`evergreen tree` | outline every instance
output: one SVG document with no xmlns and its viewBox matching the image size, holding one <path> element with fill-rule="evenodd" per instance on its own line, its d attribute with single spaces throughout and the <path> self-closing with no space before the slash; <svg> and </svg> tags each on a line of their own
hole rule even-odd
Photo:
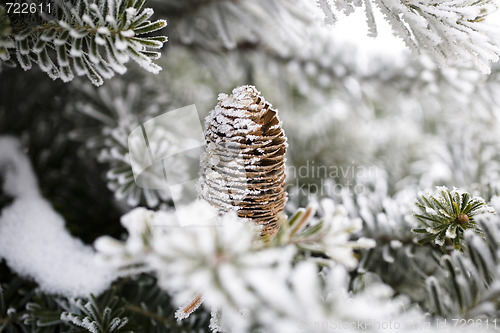
<svg viewBox="0 0 500 333">
<path fill-rule="evenodd" d="M 385 331 L 498 330 L 500 309 L 500 199 L 499 75 L 500 35 L 496 1 L 338 0 L 161 0 L 1 0 L 0 5 L 0 332 L 326 332 L 339 329 Z M 407 49 L 373 50 L 348 37 L 351 31 L 342 28 L 343 20 L 364 13 L 369 36 L 376 37 L 387 25 Z M 179 187 L 200 176 L 193 200 L 179 206 Z M 193 103 L 200 114 L 194 124 L 165 117 L 179 109 L 187 116 Z M 153 165 L 138 178 L 137 168 L 157 157 L 164 158 L 160 168 Z M 189 137 L 206 115 L 203 137 Z M 174 144 L 196 152 L 194 159 L 175 150 Z"/>
</svg>

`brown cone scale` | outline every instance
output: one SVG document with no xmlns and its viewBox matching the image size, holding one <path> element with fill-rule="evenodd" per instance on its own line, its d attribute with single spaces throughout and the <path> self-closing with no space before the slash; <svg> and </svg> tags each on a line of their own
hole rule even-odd
<svg viewBox="0 0 500 333">
<path fill-rule="evenodd" d="M 220 94 L 217 105 L 206 118 L 205 129 L 205 150 L 201 160 L 201 168 L 200 189 L 201 197 L 223 212 L 235 210 L 240 217 L 248 219 L 264 227 L 261 232 L 262 236 L 271 236 L 279 230 L 279 218 L 284 208 L 286 199 L 285 186 L 285 154 L 287 146 L 286 139 L 278 114 L 253 86 L 248 85 L 235 88 L 231 95 Z"/>
</svg>

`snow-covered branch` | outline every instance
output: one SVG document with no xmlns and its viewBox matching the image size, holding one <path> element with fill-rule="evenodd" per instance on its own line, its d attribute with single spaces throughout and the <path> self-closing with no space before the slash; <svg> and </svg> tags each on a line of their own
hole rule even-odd
<svg viewBox="0 0 500 333">
<path fill-rule="evenodd" d="M 353 316 L 361 320 L 375 315 L 383 317 L 391 313 L 398 313 L 399 303 L 387 303 L 378 314 L 349 311 L 339 304 L 351 298 L 347 289 L 347 271 L 344 264 L 353 269 L 357 262 L 353 254 L 353 249 L 374 246 L 370 241 L 352 242 L 348 236 L 358 228 L 342 224 L 330 206 L 322 220 L 313 222 L 310 209 L 306 215 L 303 210 L 283 224 L 283 233 L 276 236 L 279 241 L 266 243 L 259 236 L 259 229 L 252 223 L 238 218 L 234 212 L 224 215 L 219 226 L 197 227 L 177 227 L 171 224 L 171 212 L 154 212 L 139 208 L 124 216 L 122 222 L 129 232 L 129 237 L 125 243 L 106 237 L 99 238 L 95 245 L 100 252 L 102 259 L 123 274 L 134 274 L 141 271 L 154 271 L 160 280 L 158 284 L 174 295 L 174 300 L 181 308 L 177 315 L 181 319 L 189 315 L 203 301 L 204 306 L 216 308 L 221 314 L 221 326 L 236 332 L 245 332 L 255 320 L 270 332 L 277 332 L 286 327 L 292 332 L 303 332 L 305 323 L 336 321 Z M 356 298 L 352 307 L 364 304 L 367 299 L 391 298 L 390 289 L 383 287 Z M 318 267 L 310 253 L 325 256 L 321 263 L 329 262 L 331 267 L 318 276 Z M 274 321 L 275 317 L 283 317 L 279 324 Z M 201 218 L 210 212 L 206 212 L 192 219 Z M 331 293 L 327 298 L 323 297 L 324 292 Z"/>
<path fill-rule="evenodd" d="M 376 6 L 391 25 L 394 33 L 401 38 L 415 54 L 426 53 L 441 66 L 448 65 L 460 65 L 473 63 L 483 72 L 488 74 L 491 70 L 491 62 L 498 61 L 500 53 L 500 27 L 487 18 L 497 10 L 498 5 L 493 0 L 482 0 L 478 1 L 464 0 L 453 1 L 449 0 L 434 0 L 430 1 L 410 0 L 360 0 L 356 1 L 342 0 L 329 2 L 322 0 L 319 2 L 327 17 L 331 17 L 332 7 L 347 14 L 352 13 L 356 8 L 364 5 L 371 34 L 376 37 L 377 31 L 372 7 Z"/>
</svg>

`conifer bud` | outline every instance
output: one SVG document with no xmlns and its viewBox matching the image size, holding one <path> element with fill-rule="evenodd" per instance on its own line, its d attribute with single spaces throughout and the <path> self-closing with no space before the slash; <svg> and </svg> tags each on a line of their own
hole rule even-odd
<svg viewBox="0 0 500 333">
<path fill-rule="evenodd" d="M 254 86 L 247 85 L 235 88 L 231 95 L 219 94 L 218 103 L 208 116 L 205 123 L 205 150 L 201 160 L 200 196 L 224 213 L 235 209 L 240 217 L 249 219 L 262 226 L 261 236 L 272 236 L 279 228 L 279 218 L 286 202 L 285 183 L 285 166 L 286 138 L 279 119 L 277 110 L 272 109 L 270 103 L 266 102 Z"/>
<path fill-rule="evenodd" d="M 469 219 L 468 215 L 464 214 L 459 214 L 456 219 L 457 222 L 462 225 L 466 225 L 469 221 Z"/>
</svg>

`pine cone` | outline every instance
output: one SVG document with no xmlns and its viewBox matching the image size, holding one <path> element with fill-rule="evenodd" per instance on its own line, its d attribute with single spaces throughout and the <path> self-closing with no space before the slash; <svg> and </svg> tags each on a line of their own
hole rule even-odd
<svg viewBox="0 0 500 333">
<path fill-rule="evenodd" d="M 201 160 L 201 170 L 200 191 L 201 197 L 223 212 L 236 210 L 240 217 L 249 219 L 262 226 L 261 236 L 272 236 L 279 228 L 279 217 L 284 207 L 286 199 L 285 186 L 285 154 L 287 145 L 286 140 L 277 111 L 271 108 L 271 104 L 266 102 L 254 86 L 247 85 L 235 88 L 230 96 L 223 94 L 219 94 L 217 107 L 206 117 L 205 130 L 206 147 Z"/>
</svg>

